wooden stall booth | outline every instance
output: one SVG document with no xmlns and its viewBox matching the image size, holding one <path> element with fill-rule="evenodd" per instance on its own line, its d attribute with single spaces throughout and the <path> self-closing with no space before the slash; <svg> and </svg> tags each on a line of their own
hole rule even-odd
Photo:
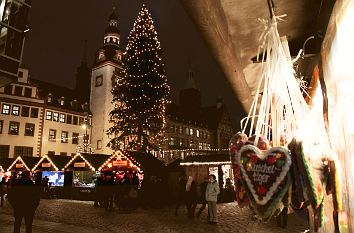
<svg viewBox="0 0 354 233">
<path fill-rule="evenodd" d="M 92 154 L 78 153 L 69 160 L 69 161 L 64 167 L 64 187 L 65 197 L 67 198 L 83 200 L 94 200 L 94 193 L 96 172 L 98 172 L 98 168 L 110 157 L 110 155 L 98 154 Z"/>
<path fill-rule="evenodd" d="M 231 162 L 228 154 L 201 154 L 197 155 L 193 155 L 188 157 L 179 164 L 184 167 L 186 176 L 192 176 L 197 184 L 200 184 L 211 174 L 215 175 L 220 187 L 221 193 L 221 199 L 225 199 L 223 195 L 226 189 L 232 189 L 229 191 L 233 192 L 233 184 L 232 186 L 233 179 L 233 175 L 232 171 Z"/>
<path fill-rule="evenodd" d="M 45 189 L 45 197 L 62 197 L 62 189 L 64 185 L 64 166 L 69 162 L 72 157 L 68 156 L 52 155 L 44 155 L 32 169 L 37 184 L 38 183 L 44 185 Z"/>
</svg>

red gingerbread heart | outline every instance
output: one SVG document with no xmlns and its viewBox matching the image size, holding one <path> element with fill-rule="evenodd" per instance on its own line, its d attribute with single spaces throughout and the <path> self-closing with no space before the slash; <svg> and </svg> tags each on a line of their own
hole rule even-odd
<svg viewBox="0 0 354 233">
<path fill-rule="evenodd" d="M 279 193 L 279 189 L 284 189 L 288 186 L 282 184 L 288 173 L 291 165 L 291 159 L 289 151 L 285 148 L 281 147 L 276 147 L 264 152 L 252 145 L 244 145 L 239 152 L 239 164 L 243 178 L 254 200 L 257 205 L 265 205 L 272 199 L 275 194 Z"/>
</svg>

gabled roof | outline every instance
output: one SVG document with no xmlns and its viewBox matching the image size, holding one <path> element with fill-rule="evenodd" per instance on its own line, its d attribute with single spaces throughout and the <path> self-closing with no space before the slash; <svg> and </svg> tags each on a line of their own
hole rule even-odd
<svg viewBox="0 0 354 233">
<path fill-rule="evenodd" d="M 191 111 L 182 106 L 172 103 L 167 106 L 167 111 L 166 109 L 167 116 L 171 117 L 172 119 L 176 121 L 188 123 L 199 126 L 214 130 L 217 128 L 222 118 L 224 111 L 228 111 L 224 105 L 219 108 L 217 106 L 203 107 L 199 109 L 195 109 Z"/>
<path fill-rule="evenodd" d="M 15 158 L 0 158 L 0 165 L 5 172 L 9 167 L 15 160 Z"/>
<path fill-rule="evenodd" d="M 10 164 L 6 170 L 7 171 L 11 171 L 11 170 L 17 163 L 18 162 L 22 163 L 26 169 L 26 170 L 30 170 L 30 169 L 25 162 L 21 157 L 22 156 L 18 156 L 18 157 L 14 159 L 12 163 Z"/>
<path fill-rule="evenodd" d="M 95 168 L 95 170 L 99 170 L 97 169 L 106 161 L 111 157 L 111 155 L 101 154 L 96 154 L 82 153 L 82 155 L 91 165 L 91 166 Z"/>
<path fill-rule="evenodd" d="M 47 161 L 52 164 L 53 167 L 57 170 L 63 170 L 65 166 L 70 160 L 73 157 L 68 156 L 52 155 L 45 155 L 40 159 L 34 167 L 32 167 L 32 171 L 36 170 L 41 164 L 42 162 Z"/>
<path fill-rule="evenodd" d="M 165 173 L 166 171 L 166 167 L 164 163 L 150 153 L 145 153 L 133 151 L 126 151 L 131 158 L 135 160 L 140 164 L 144 174 L 157 175 L 161 175 Z"/>
<path fill-rule="evenodd" d="M 230 158 L 229 154 L 204 154 L 206 155 L 199 154 L 201 155 L 196 155 L 190 156 L 183 160 L 183 161 L 179 164 L 183 166 L 196 165 L 214 165 L 231 164 Z"/>
<path fill-rule="evenodd" d="M 41 158 L 42 157 L 34 157 L 24 156 L 22 157 L 21 157 L 23 161 L 27 166 L 31 171 L 33 167 L 38 163 Z"/>
</svg>

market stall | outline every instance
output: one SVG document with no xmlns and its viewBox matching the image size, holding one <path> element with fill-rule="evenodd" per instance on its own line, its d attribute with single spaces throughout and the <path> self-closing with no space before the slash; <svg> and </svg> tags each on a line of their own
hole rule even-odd
<svg viewBox="0 0 354 233">
<path fill-rule="evenodd" d="M 45 188 L 45 196 L 50 197 L 62 197 L 62 189 L 64 185 L 64 170 L 63 172 L 64 167 L 69 161 L 72 157 L 67 156 L 51 155 L 46 155 L 42 157 L 32 169 L 32 173 L 33 171 L 36 183 L 42 184 Z"/>
<path fill-rule="evenodd" d="M 97 176 L 96 172 L 101 165 L 110 157 L 110 155 L 96 154 L 82 154 L 78 153 L 73 157 L 69 161 L 64 167 L 64 188 L 65 196 L 68 198 L 84 200 L 93 200 L 94 196 L 95 181 L 95 177 Z"/>
</svg>

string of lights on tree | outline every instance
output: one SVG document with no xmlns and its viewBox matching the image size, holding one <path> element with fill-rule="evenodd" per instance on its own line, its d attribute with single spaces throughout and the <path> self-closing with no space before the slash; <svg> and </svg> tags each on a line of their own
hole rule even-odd
<svg viewBox="0 0 354 233">
<path fill-rule="evenodd" d="M 122 59 L 124 69 L 115 71 L 113 79 L 115 82 L 112 90 L 114 109 L 110 114 L 113 125 L 107 132 L 114 137 L 110 142 L 110 146 L 114 150 L 122 148 L 130 150 L 138 150 L 145 151 L 151 148 L 158 148 L 163 141 L 164 137 L 164 130 L 166 126 L 165 112 L 168 101 L 167 98 L 170 92 L 170 88 L 167 83 L 167 78 L 165 70 L 165 66 L 162 56 L 162 51 L 155 27 L 150 13 L 144 4 L 138 14 L 128 38 L 127 46 Z"/>
</svg>

